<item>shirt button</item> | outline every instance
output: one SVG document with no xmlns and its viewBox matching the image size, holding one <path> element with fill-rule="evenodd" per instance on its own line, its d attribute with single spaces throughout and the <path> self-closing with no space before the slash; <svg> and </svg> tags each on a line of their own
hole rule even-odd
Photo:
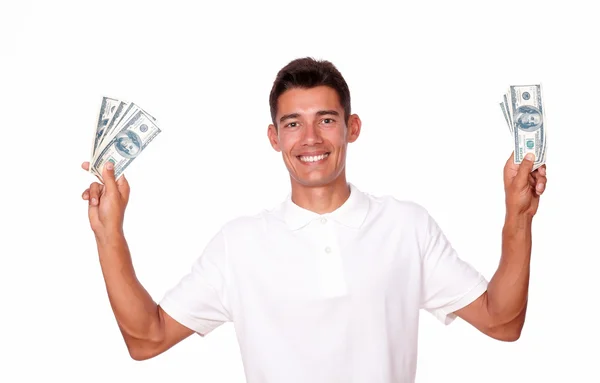
<svg viewBox="0 0 600 383">
<path fill-rule="evenodd" d="M 331 253 L 332 250 L 331 249 L 328 245 L 326 248 L 325 246 L 325 252 L 327 253 Z"/>
<path fill-rule="evenodd" d="M 321 223 L 324 224 L 327 222 L 327 219 L 323 217 L 322 219 L 321 217 Z"/>
</svg>

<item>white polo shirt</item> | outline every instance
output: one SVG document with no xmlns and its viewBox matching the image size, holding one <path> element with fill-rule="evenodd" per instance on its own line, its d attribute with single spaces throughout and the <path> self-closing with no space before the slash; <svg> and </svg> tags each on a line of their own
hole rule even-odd
<svg viewBox="0 0 600 383">
<path fill-rule="evenodd" d="M 485 292 L 488 283 L 482 275 L 459 257 L 436 223 L 424 208 L 414 203 L 400 201 L 390 196 L 374 196 L 363 192 L 350 182 L 350 198 L 334 212 L 320 215 L 302 208 L 292 202 L 290 196 L 278 206 L 255 215 L 231 220 L 213 237 L 189 273 L 163 297 L 159 305 L 174 319 L 203 336 L 227 321 L 232 321 L 238 337 L 247 383 L 383 383 L 414 382 L 416 369 L 419 309 L 427 310 L 446 325 L 455 320 L 453 312 L 465 306 Z"/>
</svg>

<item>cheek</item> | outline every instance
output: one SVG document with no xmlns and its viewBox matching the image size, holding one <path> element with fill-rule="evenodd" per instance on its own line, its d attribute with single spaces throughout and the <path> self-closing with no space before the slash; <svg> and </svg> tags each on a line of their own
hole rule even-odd
<svg viewBox="0 0 600 383">
<path fill-rule="evenodd" d="M 289 155 L 292 150 L 294 146 L 294 140 L 289 138 L 290 137 L 281 137 L 279 140 L 279 148 L 284 155 Z"/>
<path fill-rule="evenodd" d="M 345 146 L 346 142 L 346 138 L 343 133 L 337 132 L 330 132 L 332 133 L 324 137 L 331 146 L 338 150 L 343 150 Z"/>
</svg>

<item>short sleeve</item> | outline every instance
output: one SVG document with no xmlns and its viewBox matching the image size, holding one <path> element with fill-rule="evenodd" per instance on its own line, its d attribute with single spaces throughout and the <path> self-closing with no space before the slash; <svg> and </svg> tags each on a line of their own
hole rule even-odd
<svg viewBox="0 0 600 383">
<path fill-rule="evenodd" d="M 219 326 L 231 320 L 230 313 L 227 306 L 227 250 L 224 236 L 222 230 L 209 241 L 201 255 L 193 264 L 190 272 L 186 275 L 172 288 L 166 292 L 159 304 L 166 313 L 181 324 L 204 336 Z"/>
<path fill-rule="evenodd" d="M 432 314 L 445 325 L 451 324 L 457 316 L 453 312 L 466 306 L 483 294 L 487 289 L 488 282 L 481 273 L 476 270 L 473 266 L 461 259 L 434 219 L 427 213 L 425 243 L 422 256 L 423 266 L 423 279 L 421 307 Z"/>
</svg>

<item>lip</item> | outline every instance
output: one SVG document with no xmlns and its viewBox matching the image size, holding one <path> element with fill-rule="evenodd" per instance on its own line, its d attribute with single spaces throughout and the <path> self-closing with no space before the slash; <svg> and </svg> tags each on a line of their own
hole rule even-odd
<svg viewBox="0 0 600 383">
<path fill-rule="evenodd" d="M 306 166 L 312 166 L 320 164 L 326 161 L 329 157 L 331 153 L 332 152 L 323 151 L 319 151 L 321 152 L 317 152 L 305 154 L 301 154 L 296 156 L 297 160 L 302 164 Z M 305 162 L 300 159 L 301 156 L 318 156 L 324 154 L 330 154 L 324 158 L 317 161 L 311 162 Z"/>
<path fill-rule="evenodd" d="M 296 156 L 296 157 L 305 156 L 317 156 L 328 153 L 330 154 L 330 152 L 326 151 L 320 151 L 316 152 L 307 152 L 301 153 L 297 155 Z"/>
</svg>

